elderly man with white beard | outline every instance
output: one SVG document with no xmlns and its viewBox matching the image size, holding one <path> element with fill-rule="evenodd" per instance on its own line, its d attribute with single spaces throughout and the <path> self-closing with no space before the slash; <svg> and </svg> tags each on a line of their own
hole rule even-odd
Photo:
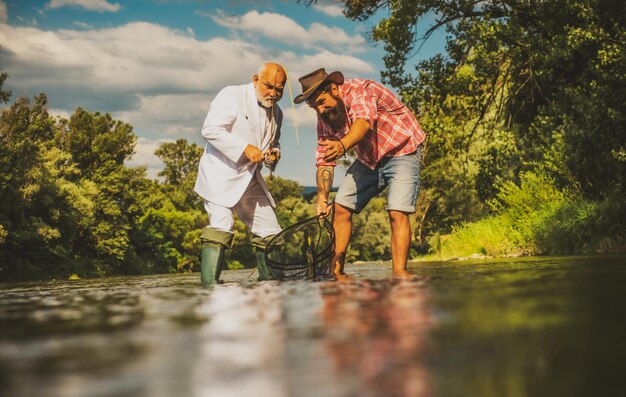
<svg viewBox="0 0 626 397">
<path fill-rule="evenodd" d="M 233 246 L 234 212 L 254 234 L 253 243 L 255 247 L 260 280 L 270 279 L 271 275 L 264 261 L 264 251 L 270 239 L 281 230 L 274 211 L 275 203 L 260 172 L 263 164 L 273 171 L 280 157 L 279 142 L 283 113 L 276 103 L 282 98 L 286 77 L 285 69 L 277 63 L 264 63 L 249 84 L 225 87 L 217 94 L 210 107 L 202 129 L 202 135 L 206 141 L 206 147 L 200 160 L 198 174 L 194 190 L 204 199 L 204 206 L 209 216 L 209 226 L 203 229 L 201 236 L 202 243 L 201 282 L 207 286 L 218 281 L 223 266 L 225 249 Z"/>
</svg>

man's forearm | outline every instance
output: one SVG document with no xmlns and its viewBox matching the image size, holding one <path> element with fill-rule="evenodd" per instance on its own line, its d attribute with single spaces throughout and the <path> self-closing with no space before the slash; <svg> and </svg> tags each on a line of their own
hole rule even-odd
<svg viewBox="0 0 626 397">
<path fill-rule="evenodd" d="M 370 123 L 366 120 L 362 119 L 357 119 L 352 123 L 348 132 L 341 140 L 345 148 L 348 149 L 354 146 L 362 140 L 369 131 L 371 127 Z"/>
<path fill-rule="evenodd" d="M 316 178 L 317 184 L 317 189 L 318 201 L 327 201 L 332 186 L 334 175 L 334 167 L 330 166 L 319 166 L 317 170 Z"/>
</svg>

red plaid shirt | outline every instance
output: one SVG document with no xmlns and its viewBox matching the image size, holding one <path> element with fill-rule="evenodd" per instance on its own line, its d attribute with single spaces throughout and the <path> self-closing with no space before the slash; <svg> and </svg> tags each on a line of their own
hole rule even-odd
<svg viewBox="0 0 626 397">
<path fill-rule="evenodd" d="M 373 170 L 383 157 L 394 157 L 409 154 L 417 150 L 420 143 L 424 141 L 425 135 L 413 113 L 389 90 L 380 84 L 370 80 L 356 79 L 351 79 L 338 86 L 340 94 L 346 106 L 348 122 L 342 131 L 333 131 L 329 125 L 318 116 L 317 131 L 318 140 L 339 140 L 348 133 L 350 125 L 357 119 L 367 120 L 371 126 L 371 130 L 365 136 L 354 148 L 358 159 Z M 324 147 L 318 145 L 316 152 L 316 166 L 324 165 L 335 166 L 336 162 L 327 162 L 323 160 Z"/>
</svg>

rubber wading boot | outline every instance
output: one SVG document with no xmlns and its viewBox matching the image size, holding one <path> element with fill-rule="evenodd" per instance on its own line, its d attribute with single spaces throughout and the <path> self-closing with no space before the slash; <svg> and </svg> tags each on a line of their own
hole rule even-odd
<svg viewBox="0 0 626 397">
<path fill-rule="evenodd" d="M 266 263 L 265 258 L 265 249 L 256 248 L 256 259 L 259 276 L 258 279 L 260 281 L 268 280 L 272 279 L 272 275 Z"/>
<path fill-rule="evenodd" d="M 201 283 L 206 286 L 214 284 L 218 281 L 224 262 L 224 257 L 225 249 L 232 247 L 234 234 L 206 227 L 202 231 L 200 238 L 202 245 L 201 270 Z"/>
<path fill-rule="evenodd" d="M 267 246 L 274 235 L 272 235 L 262 238 L 258 236 L 253 236 L 252 241 L 253 246 L 256 248 L 256 257 L 257 267 L 259 275 L 258 280 L 260 281 L 273 279 L 272 274 L 265 260 L 265 255 Z"/>
<path fill-rule="evenodd" d="M 202 248 L 201 269 L 201 283 L 204 285 L 210 285 L 214 284 L 218 281 L 223 266 L 225 247 L 220 244 L 205 243 Z"/>
</svg>

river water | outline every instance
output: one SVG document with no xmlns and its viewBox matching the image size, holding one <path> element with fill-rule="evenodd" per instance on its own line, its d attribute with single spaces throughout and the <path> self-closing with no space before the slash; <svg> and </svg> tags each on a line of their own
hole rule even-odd
<svg viewBox="0 0 626 397">
<path fill-rule="evenodd" d="M 349 264 L 346 271 L 355 277 L 349 282 L 321 281 L 257 282 L 249 270 L 222 272 L 224 283 L 209 289 L 200 287 L 198 273 L 35 283 L 0 284 L 0 396 L 88 396 L 179 397 L 196 396 L 349 397 L 494 396 L 626 396 L 626 255 L 612 256 L 541 258 L 410 263 L 415 281 L 391 281 L 389 263 Z"/>
</svg>

